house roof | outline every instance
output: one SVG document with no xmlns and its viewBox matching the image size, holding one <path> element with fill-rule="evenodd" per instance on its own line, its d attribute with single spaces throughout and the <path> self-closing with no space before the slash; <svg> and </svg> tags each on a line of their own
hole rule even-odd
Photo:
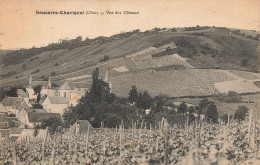
<svg viewBox="0 0 260 165">
<path fill-rule="evenodd" d="M 6 114 L 2 113 L 0 113 L 0 122 L 6 122 Z"/>
<path fill-rule="evenodd" d="M 6 122 L 0 122 L 0 129 L 7 129 L 8 127 L 8 123 Z"/>
<path fill-rule="evenodd" d="M 18 96 L 22 97 L 23 98 L 29 98 L 28 94 L 21 89 L 17 89 L 17 92 Z"/>
<path fill-rule="evenodd" d="M 48 97 L 52 105 L 53 104 L 68 104 L 69 103 L 69 99 L 65 97 L 54 97 L 48 96 L 47 99 Z"/>
<path fill-rule="evenodd" d="M 8 113 L 8 111 L 1 103 L 0 106 L 0 113 Z"/>
<path fill-rule="evenodd" d="M 32 108 L 31 108 L 24 109 L 28 112 L 32 112 L 41 113 L 46 113 L 48 112 L 44 109 L 38 109 Z"/>
<path fill-rule="evenodd" d="M 47 89 L 45 88 L 49 88 L 48 83 L 48 81 L 33 81 L 30 83 L 32 84 L 27 87 L 31 87 L 35 86 L 40 85 L 41 87 Z"/>
<path fill-rule="evenodd" d="M 25 101 L 23 101 L 21 105 L 18 109 L 20 111 L 21 110 L 29 107 Z"/>
<path fill-rule="evenodd" d="M 57 118 L 61 120 L 61 115 L 58 113 L 42 113 L 32 112 L 28 112 L 28 119 L 30 123 L 40 123 L 47 119 L 52 118 Z"/>
<path fill-rule="evenodd" d="M 71 127 L 71 128 L 67 130 L 65 134 L 76 134 L 76 128 L 77 126 L 75 125 L 79 124 L 79 133 L 82 134 L 87 134 L 88 130 L 88 127 L 90 127 L 89 131 L 91 132 L 89 133 L 96 133 L 95 129 L 92 127 L 88 120 L 77 120 Z"/>
<path fill-rule="evenodd" d="M 2 105 L 6 106 L 13 107 L 17 108 L 20 107 L 20 106 L 22 102 L 22 100 L 20 98 L 16 97 L 5 97 L 1 102 Z"/>
<path fill-rule="evenodd" d="M 13 127 L 11 128 L 10 129 L 10 134 L 21 134 L 23 130 L 24 129 L 20 128 Z"/>
<path fill-rule="evenodd" d="M 63 90 L 74 90 L 76 88 L 80 88 L 87 89 L 91 87 L 91 84 L 90 84 L 83 82 L 71 82 L 67 81 L 58 89 Z"/>
</svg>

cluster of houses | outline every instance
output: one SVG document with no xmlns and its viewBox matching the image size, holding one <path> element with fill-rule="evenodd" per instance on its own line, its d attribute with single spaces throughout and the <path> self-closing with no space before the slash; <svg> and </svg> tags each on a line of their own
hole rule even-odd
<svg viewBox="0 0 260 165">
<path fill-rule="evenodd" d="M 72 106 L 76 106 L 81 98 L 90 89 L 91 85 L 87 83 L 81 82 L 73 82 L 67 81 L 62 85 L 58 88 L 53 88 L 50 77 L 48 81 L 33 81 L 31 76 L 29 79 L 29 85 L 27 86 L 25 91 L 22 89 L 17 89 L 17 97 L 12 97 L 6 96 L 0 103 L 0 138 L 8 136 L 10 137 L 23 135 L 23 131 L 32 133 L 34 126 L 40 124 L 45 120 L 54 117 L 58 118 L 62 120 L 62 115 L 64 114 L 64 110 Z M 39 101 L 37 103 L 37 97 L 40 93 L 35 93 L 34 88 L 36 86 L 40 86 L 41 90 L 40 94 L 41 96 Z"/>
</svg>

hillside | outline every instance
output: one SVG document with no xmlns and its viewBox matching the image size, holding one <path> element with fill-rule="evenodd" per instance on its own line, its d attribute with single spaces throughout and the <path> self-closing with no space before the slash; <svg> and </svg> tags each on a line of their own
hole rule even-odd
<svg viewBox="0 0 260 165">
<path fill-rule="evenodd" d="M 125 96 L 126 90 L 129 90 L 130 82 L 140 84 L 141 89 L 146 89 L 142 85 L 145 76 L 146 81 L 154 81 L 158 84 L 169 81 L 173 81 L 187 75 L 194 75 L 193 72 L 196 72 L 198 76 L 203 76 L 205 72 L 204 69 L 210 69 L 214 74 L 222 72 L 216 70 L 236 70 L 254 72 L 259 72 L 259 57 L 260 49 L 258 32 L 250 31 L 251 37 L 245 36 L 245 30 L 238 31 L 234 29 L 203 27 L 192 27 L 194 28 L 170 29 L 154 29 L 149 31 L 141 32 L 137 30 L 108 37 L 100 37 L 83 41 L 79 37 L 73 40 L 63 41 L 57 44 L 50 44 L 49 46 L 41 48 L 32 48 L 28 50 L 24 50 L 14 51 L 1 56 L 0 87 L 16 86 L 20 85 L 24 86 L 28 84 L 28 77 L 31 75 L 35 79 L 46 79 L 51 76 L 53 82 L 59 85 L 69 78 L 73 80 L 91 81 L 83 75 L 90 75 L 95 67 L 99 67 L 101 78 L 105 75 L 106 68 L 109 68 L 109 75 L 114 87 L 113 90 L 120 95 Z M 198 83 L 204 85 L 212 86 L 219 81 L 207 83 L 207 75 L 205 79 L 198 77 L 194 86 Z M 171 91 L 166 87 L 160 91 L 152 90 L 154 95 Z M 232 76 L 225 76 L 228 81 L 240 79 L 234 77 L 232 72 Z M 188 81 L 192 81 L 191 76 L 187 79 L 185 78 L 179 83 L 184 82 L 189 86 Z M 204 91 L 197 91 L 203 95 L 208 93 Z M 105 62 L 103 57 L 109 57 Z M 178 87 L 178 81 L 173 85 Z M 124 82 L 129 82 L 125 87 Z M 243 75 L 249 72 L 242 72 Z M 176 77 L 167 75 L 177 75 Z M 228 72 L 224 75 L 230 75 Z"/>
</svg>

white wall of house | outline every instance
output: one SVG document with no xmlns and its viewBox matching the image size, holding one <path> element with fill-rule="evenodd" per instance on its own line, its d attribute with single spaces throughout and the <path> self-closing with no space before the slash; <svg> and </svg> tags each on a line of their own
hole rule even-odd
<svg viewBox="0 0 260 165">
<path fill-rule="evenodd" d="M 27 113 L 25 109 L 22 109 L 16 116 L 19 121 L 24 124 L 27 124 L 27 120 L 26 122 L 27 118 Z"/>
<path fill-rule="evenodd" d="M 52 104 L 48 98 L 42 103 L 44 104 L 42 104 L 44 109 L 47 110 L 48 113 L 59 113 L 63 115 L 64 111 L 64 109 L 65 109 L 70 105 L 68 104 Z"/>
<path fill-rule="evenodd" d="M 59 96 L 62 97 L 66 97 L 70 99 L 70 90 L 59 90 Z"/>
<path fill-rule="evenodd" d="M 60 113 L 62 116 L 64 112 L 64 108 L 65 110 L 68 106 L 68 104 L 51 104 L 50 107 L 51 107 L 51 111 L 48 113 Z"/>
<path fill-rule="evenodd" d="M 8 110 L 8 114 L 13 114 L 17 115 L 19 112 L 19 110 L 15 108 L 8 106 L 6 106 L 4 107 Z"/>
</svg>

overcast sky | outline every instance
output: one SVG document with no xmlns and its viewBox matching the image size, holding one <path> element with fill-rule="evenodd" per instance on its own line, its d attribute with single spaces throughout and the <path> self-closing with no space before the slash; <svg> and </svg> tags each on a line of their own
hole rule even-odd
<svg viewBox="0 0 260 165">
<path fill-rule="evenodd" d="M 260 15 L 260 0 L 132 0 L 127 2 L 126 0 L 95 1 L 91 0 L 76 0 L 72 1 L 64 0 L 0 0 L 0 49 L 28 48 L 34 46 L 38 47 L 52 43 L 66 38 L 70 39 L 75 38 L 80 35 L 85 39 L 86 37 L 93 38 L 99 36 L 108 36 L 125 31 L 130 31 L 136 29 L 140 29 L 142 31 L 156 27 L 164 28 L 183 27 L 201 25 L 228 27 L 253 30 L 259 31 Z M 90 11 L 99 12 L 99 15 L 36 15 L 36 10 L 41 11 Z M 107 10 L 114 11 L 128 11 L 139 12 L 139 15 L 126 15 L 122 13 L 121 15 L 101 15 L 100 12 L 106 12 Z"/>
</svg>

